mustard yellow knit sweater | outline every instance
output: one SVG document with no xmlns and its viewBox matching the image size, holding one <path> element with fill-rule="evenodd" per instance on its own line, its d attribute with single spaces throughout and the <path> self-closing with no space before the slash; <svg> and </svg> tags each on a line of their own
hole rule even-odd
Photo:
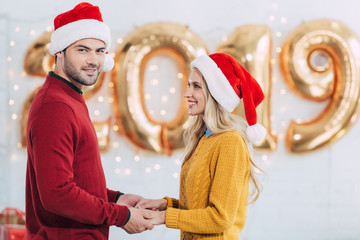
<svg viewBox="0 0 360 240">
<path fill-rule="evenodd" d="M 167 197 L 168 203 L 166 213 L 165 223 L 167 227 L 181 229 L 181 240 L 195 239 L 220 240 L 228 240 L 239 239 L 239 233 L 245 226 L 249 188 L 250 158 L 244 141 L 239 133 L 231 131 L 220 134 L 216 134 L 207 138 L 205 135 L 201 138 L 193 154 L 189 160 L 185 162 L 181 170 L 179 200 Z"/>
</svg>

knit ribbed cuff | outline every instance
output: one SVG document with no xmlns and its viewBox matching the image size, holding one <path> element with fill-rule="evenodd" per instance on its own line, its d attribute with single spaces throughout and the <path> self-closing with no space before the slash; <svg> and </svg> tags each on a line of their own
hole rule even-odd
<svg viewBox="0 0 360 240">
<path fill-rule="evenodd" d="M 165 223 L 168 228 L 171 228 L 178 229 L 178 221 L 180 213 L 181 210 L 179 209 L 171 208 L 167 208 L 166 213 L 165 219 Z"/>
<path fill-rule="evenodd" d="M 166 208 L 179 208 L 178 204 L 178 200 L 173 198 L 171 198 L 167 196 L 166 196 L 162 198 L 167 200 L 167 204 Z"/>
</svg>

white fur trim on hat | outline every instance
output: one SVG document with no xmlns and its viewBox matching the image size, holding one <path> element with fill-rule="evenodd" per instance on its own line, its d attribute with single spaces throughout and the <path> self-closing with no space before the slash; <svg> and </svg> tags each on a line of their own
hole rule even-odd
<svg viewBox="0 0 360 240">
<path fill-rule="evenodd" d="M 207 55 L 203 55 L 191 62 L 191 69 L 196 68 L 201 72 L 205 79 L 211 94 L 214 98 L 226 111 L 231 112 L 239 105 L 240 99 L 234 90 L 224 74 L 214 61 Z"/>
<path fill-rule="evenodd" d="M 265 138 L 266 134 L 266 129 L 260 124 L 257 123 L 251 126 L 247 127 L 246 132 L 247 137 L 250 142 L 254 143 L 258 143 L 262 141 Z"/>
<path fill-rule="evenodd" d="M 109 72 L 114 66 L 114 59 L 109 54 L 105 54 L 104 62 L 102 70 L 104 72 Z"/>
<path fill-rule="evenodd" d="M 107 52 L 111 45 L 111 36 L 109 27 L 104 23 L 100 21 L 92 19 L 84 19 L 73 22 L 69 23 L 57 29 L 52 33 L 51 37 L 51 41 L 49 49 L 49 52 L 53 55 L 63 50 L 73 43 L 79 40 L 86 38 L 93 38 L 98 39 L 104 41 L 105 45 L 105 52 Z"/>
</svg>

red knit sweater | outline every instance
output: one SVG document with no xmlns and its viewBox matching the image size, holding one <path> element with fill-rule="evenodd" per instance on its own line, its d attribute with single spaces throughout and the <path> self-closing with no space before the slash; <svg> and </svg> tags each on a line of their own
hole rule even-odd
<svg viewBox="0 0 360 240">
<path fill-rule="evenodd" d="M 27 147 L 28 155 L 26 185 L 26 217 L 27 239 L 108 239 L 109 225 L 123 226 L 127 219 L 129 213 L 127 207 L 116 205 L 115 200 L 118 193 L 107 189 L 99 151 L 96 133 L 89 117 L 88 109 L 82 96 L 63 81 L 52 76 L 48 76 L 43 86 L 33 100 L 29 113 L 27 129 Z"/>
</svg>

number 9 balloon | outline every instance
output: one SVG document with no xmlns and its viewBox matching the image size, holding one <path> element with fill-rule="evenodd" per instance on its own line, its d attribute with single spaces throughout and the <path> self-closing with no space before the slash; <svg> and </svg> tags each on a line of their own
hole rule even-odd
<svg viewBox="0 0 360 240">
<path fill-rule="evenodd" d="M 338 21 L 323 19 L 300 24 L 288 37 L 283 46 L 280 58 L 280 63 L 282 72 L 285 79 L 294 92 L 305 98 L 316 101 L 330 100 L 325 110 L 312 120 L 303 123 L 291 122 L 287 133 L 286 145 L 290 152 L 299 153 L 315 150 L 326 146 L 343 136 L 356 121 L 358 117 L 359 113 L 360 71 L 360 41 L 356 34 L 343 24 Z"/>
</svg>

